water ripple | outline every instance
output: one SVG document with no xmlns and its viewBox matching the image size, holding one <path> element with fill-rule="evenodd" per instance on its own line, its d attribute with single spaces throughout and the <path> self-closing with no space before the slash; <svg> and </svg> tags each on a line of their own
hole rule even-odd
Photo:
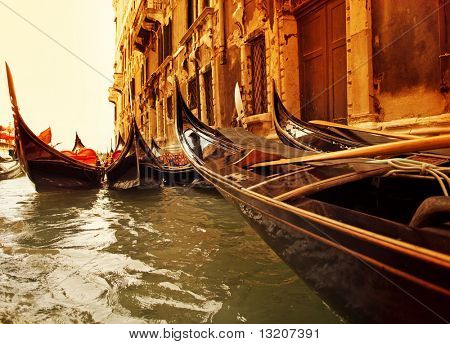
<svg viewBox="0 0 450 344">
<path fill-rule="evenodd" d="M 216 193 L 175 188 L 158 191 L 117 192 L 104 189 L 73 192 L 66 191 L 38 194 L 26 177 L 14 180 L 0 182 L 0 323 L 218 323 L 337 322 L 338 318 L 290 271 L 243 220 L 236 210 Z"/>
</svg>

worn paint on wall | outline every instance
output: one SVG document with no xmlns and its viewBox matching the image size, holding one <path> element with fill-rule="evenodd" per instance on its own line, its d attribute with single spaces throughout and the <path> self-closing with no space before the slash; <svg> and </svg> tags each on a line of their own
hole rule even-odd
<svg viewBox="0 0 450 344">
<path fill-rule="evenodd" d="M 374 94 L 378 101 L 375 110 L 382 114 L 381 120 L 391 120 L 404 117 L 426 114 L 430 115 L 442 113 L 445 109 L 446 104 L 445 99 L 440 92 L 440 72 L 439 57 L 440 53 L 438 15 L 439 0 L 399 1 L 372 0 L 373 56 Z"/>
</svg>

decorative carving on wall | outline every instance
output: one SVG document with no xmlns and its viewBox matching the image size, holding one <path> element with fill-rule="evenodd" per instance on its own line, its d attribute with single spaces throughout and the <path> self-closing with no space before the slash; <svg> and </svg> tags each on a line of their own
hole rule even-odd
<svg viewBox="0 0 450 344">
<path fill-rule="evenodd" d="M 286 13 L 292 13 L 308 2 L 313 1 L 311 0 L 283 0 L 282 3 L 282 11 Z"/>
<path fill-rule="evenodd" d="M 239 37 L 241 38 L 245 35 L 244 28 L 244 22 L 243 24 L 244 18 L 244 5 L 243 0 L 233 0 L 233 2 L 236 6 L 236 8 L 232 15 L 233 20 L 239 31 Z"/>
<path fill-rule="evenodd" d="M 269 19 L 269 9 L 268 0 L 261 0 L 257 0 L 256 4 L 257 8 L 262 14 L 262 21 L 265 22 Z M 272 0 L 269 0 L 270 1 Z"/>
<path fill-rule="evenodd" d="M 206 33 L 200 37 L 200 41 L 199 45 L 203 45 L 203 44 L 209 48 L 210 49 L 212 49 L 213 45 L 213 41 L 212 40 L 213 36 L 213 32 L 212 28 L 208 28 L 206 31 Z"/>
</svg>

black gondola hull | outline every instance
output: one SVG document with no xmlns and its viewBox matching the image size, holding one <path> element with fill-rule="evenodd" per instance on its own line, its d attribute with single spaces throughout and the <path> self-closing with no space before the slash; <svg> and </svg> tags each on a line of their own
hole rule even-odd
<svg viewBox="0 0 450 344">
<path fill-rule="evenodd" d="M 136 123 L 133 120 L 131 126 L 127 141 L 119 158 L 110 166 L 106 170 L 107 182 L 109 188 L 119 190 L 125 190 L 137 188 L 147 188 L 151 189 L 158 188 L 162 185 L 164 177 L 162 169 L 156 158 L 152 153 L 150 149 L 146 144 L 140 133 Z"/>
<path fill-rule="evenodd" d="M 21 168 L 25 171 L 29 178 L 35 185 L 37 192 L 58 189 L 77 189 L 100 188 L 102 184 L 103 174 L 104 176 L 103 168 L 88 165 L 80 163 L 66 156 L 41 142 L 25 125 L 20 115 L 15 115 L 17 153 L 21 164 Z"/>
<path fill-rule="evenodd" d="M 41 141 L 28 127 L 21 116 L 18 106 L 12 76 L 9 68 L 7 65 L 7 73 L 9 90 L 14 114 L 15 136 L 15 140 L 17 156 L 23 170 L 35 185 L 37 191 L 41 191 L 57 189 L 74 189 L 97 188 L 101 187 L 104 174 L 104 168 L 85 164 L 67 156 Z"/>
<path fill-rule="evenodd" d="M 50 191 L 60 189 L 83 189 L 100 188 L 102 184 L 103 175 L 100 170 L 88 170 L 60 162 L 41 160 L 33 160 L 28 162 L 28 175 L 30 179 L 35 185 L 36 191 Z"/>
<path fill-rule="evenodd" d="M 125 158 L 117 167 L 107 171 L 107 179 L 109 188 L 117 190 L 126 190 L 136 188 L 159 188 L 163 180 L 163 175 L 161 171 L 151 164 L 139 163 L 139 169 L 136 163 L 136 158 L 134 154 Z"/>
<path fill-rule="evenodd" d="M 192 184 L 194 180 L 198 179 L 199 175 L 191 165 L 190 167 L 186 168 L 163 168 L 164 181 L 164 185 L 169 186 L 184 186 Z"/>
<path fill-rule="evenodd" d="M 288 265 L 328 304 L 338 313 L 350 322 L 403 323 L 446 323 L 450 318 L 450 261 L 447 248 L 435 244 L 439 241 L 448 242 L 448 235 L 439 228 L 439 239 L 435 239 L 432 233 L 411 226 L 397 218 L 391 219 L 379 213 L 331 202 L 320 196 L 320 192 L 328 191 L 331 198 L 334 194 L 329 190 L 340 185 L 363 187 L 362 181 L 369 185 L 388 172 L 389 167 L 379 167 L 361 160 L 298 166 L 291 164 L 275 168 L 256 168 L 251 166 L 258 160 L 271 160 L 287 156 L 280 151 L 279 156 L 271 154 L 263 145 L 236 144 L 220 136 L 218 132 L 202 123 L 190 112 L 178 89 L 177 102 L 177 134 L 184 152 L 196 170 L 226 198 L 232 202 L 261 237 L 284 262 Z M 368 188 L 362 193 L 368 198 L 371 194 Z"/>
<path fill-rule="evenodd" d="M 443 290 L 450 289 L 447 269 L 392 251 L 388 248 L 353 237 L 332 226 L 297 215 L 266 202 L 249 196 L 212 176 L 208 171 L 202 170 L 205 179 L 212 183 L 225 198 L 234 204 L 246 220 L 281 259 L 327 303 L 341 316 L 348 321 L 358 323 L 443 323 L 450 319 L 450 297 L 424 285 L 430 284 Z M 417 278 L 426 283 L 416 283 Z M 402 273 L 392 273 L 392 269 Z"/>
</svg>

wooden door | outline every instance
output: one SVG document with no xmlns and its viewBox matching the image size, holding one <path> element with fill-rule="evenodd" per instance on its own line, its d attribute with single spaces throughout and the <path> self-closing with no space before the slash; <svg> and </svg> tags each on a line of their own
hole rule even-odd
<svg viewBox="0 0 450 344">
<path fill-rule="evenodd" d="M 301 76 L 302 87 L 300 91 L 301 97 L 301 110 L 302 118 L 307 121 L 319 119 L 324 120 L 345 122 L 347 115 L 347 80 L 346 75 L 347 71 L 346 56 L 346 23 L 345 0 L 336 0 L 332 1 L 323 1 L 322 5 L 307 13 L 298 17 Z"/>
</svg>

